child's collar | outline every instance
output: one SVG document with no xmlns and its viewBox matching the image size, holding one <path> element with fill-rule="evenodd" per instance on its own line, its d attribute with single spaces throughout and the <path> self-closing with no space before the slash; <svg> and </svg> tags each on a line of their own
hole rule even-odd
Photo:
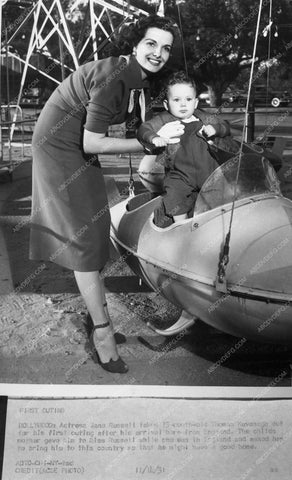
<svg viewBox="0 0 292 480">
<path fill-rule="evenodd" d="M 187 119 L 180 120 L 184 123 L 190 123 L 195 121 L 199 121 L 200 119 L 197 117 L 193 115 Z"/>
</svg>

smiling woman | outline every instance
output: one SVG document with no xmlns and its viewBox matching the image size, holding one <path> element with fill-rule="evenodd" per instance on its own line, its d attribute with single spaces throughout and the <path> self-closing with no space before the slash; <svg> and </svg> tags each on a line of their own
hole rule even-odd
<svg viewBox="0 0 292 480">
<path fill-rule="evenodd" d="M 133 49 L 132 56 L 136 58 L 136 62 L 140 65 L 142 82 L 146 80 L 148 75 L 158 73 L 169 59 L 171 48 L 173 41 L 173 36 L 171 32 L 162 30 L 155 27 L 148 29 L 145 37 L 141 39 L 137 45 Z M 141 145 L 135 140 L 130 143 L 128 138 L 124 140 L 106 137 L 105 133 L 100 133 L 93 131 L 87 129 L 85 124 L 83 145 L 85 153 L 118 153 L 136 151 L 141 151 Z"/>
<path fill-rule="evenodd" d="M 62 82 L 49 99 L 40 115 L 33 136 L 33 181 L 30 256 L 31 260 L 48 260 L 73 270 L 80 291 L 85 301 L 93 324 L 91 340 L 93 358 L 105 369 L 111 372 L 125 373 L 128 369 L 118 354 L 110 318 L 108 314 L 103 284 L 99 273 L 108 260 L 110 218 L 103 176 L 98 159 L 98 153 L 140 152 L 143 148 L 136 138 L 115 138 L 106 136 L 109 125 L 123 123 L 133 108 L 133 99 L 136 92 L 140 91 L 141 103 L 141 121 L 146 110 L 149 89 L 148 76 L 159 73 L 168 60 L 176 31 L 172 20 L 154 15 L 142 18 L 124 27 L 120 35 L 120 50 L 123 55 L 90 62 L 80 67 Z"/>
</svg>

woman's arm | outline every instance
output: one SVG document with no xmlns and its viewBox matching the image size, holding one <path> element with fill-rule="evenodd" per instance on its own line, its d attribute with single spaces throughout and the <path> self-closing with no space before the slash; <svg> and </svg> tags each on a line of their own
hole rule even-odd
<svg viewBox="0 0 292 480">
<path fill-rule="evenodd" d="M 163 116 L 159 114 L 157 114 L 149 120 L 142 123 L 139 128 L 137 134 L 138 139 L 143 143 L 145 142 L 147 144 L 151 143 L 153 138 L 157 137 L 158 136 L 157 132 L 165 123 L 164 119 L 163 121 Z"/>
<path fill-rule="evenodd" d="M 83 144 L 83 148 L 85 153 L 90 154 L 99 154 L 114 153 L 126 153 L 143 152 L 143 147 L 140 143 L 136 138 L 130 139 L 118 138 L 112 137 L 108 137 L 103 133 L 97 133 L 89 131 L 84 128 Z"/>
</svg>

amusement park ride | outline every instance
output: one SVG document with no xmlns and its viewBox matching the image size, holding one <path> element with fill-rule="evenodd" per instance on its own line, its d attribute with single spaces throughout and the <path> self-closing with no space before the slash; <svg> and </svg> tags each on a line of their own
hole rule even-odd
<svg viewBox="0 0 292 480">
<path fill-rule="evenodd" d="M 9 132 L 8 144 L 10 148 L 14 136 L 15 128 L 21 124 L 23 120 L 18 115 L 24 90 L 29 90 L 37 84 L 36 80 L 28 84 L 27 79 L 29 69 L 36 71 L 41 75 L 57 86 L 66 76 L 83 63 L 90 60 L 97 60 L 100 51 L 111 39 L 124 22 L 140 15 L 149 15 L 143 9 L 132 6 L 129 1 L 117 0 L 108 1 L 104 0 L 80 0 L 72 1 L 69 12 L 65 13 L 61 0 L 0 0 L 0 28 L 2 33 L 0 41 L 0 51 L 5 60 L 6 66 L 7 88 L 5 105 L 2 101 L 3 86 L 0 81 L 1 120 L 0 139 L 1 148 L 0 157 L 0 163 L 3 157 L 2 127 Z M 22 71 L 19 89 L 16 97 L 10 98 L 9 91 L 8 60 L 14 59 L 22 65 Z M 80 5 L 86 9 L 83 23 L 77 42 L 74 46 L 71 36 L 66 15 L 73 14 Z M 25 59 L 21 58 L 13 49 L 14 40 L 21 38 L 25 29 L 29 25 L 31 29 Z M 3 21 L 5 14 L 5 7 L 14 7 L 15 13 L 15 22 L 7 26 Z M 53 43 L 60 48 L 57 57 L 51 54 L 50 47 Z M 36 67 L 34 59 L 37 54 L 47 60 Z M 5 65 L 1 58 L 0 67 L 0 79 L 5 78 L 3 72 Z M 118 26 L 114 26 L 112 18 L 113 13 L 120 22 Z"/>
<path fill-rule="evenodd" d="M 144 166 L 139 169 L 141 178 L 148 191 L 136 196 L 131 195 L 111 208 L 112 225 L 111 238 L 114 245 L 135 273 L 157 292 L 182 309 L 182 314 L 172 327 L 165 330 L 155 329 L 161 335 L 174 335 L 192 326 L 197 318 L 227 333 L 261 342 L 290 344 L 292 340 L 292 202 L 281 194 L 276 173 L 270 162 L 275 160 L 272 154 L 259 146 L 247 144 L 245 136 L 247 118 L 245 114 L 243 135 L 236 154 L 228 155 L 224 151 L 216 150 L 219 166 L 206 181 L 196 201 L 192 217 L 162 229 L 153 224 L 153 211 L 159 203 L 164 170 L 154 157 L 144 159 Z M 65 72 L 64 49 L 71 56 L 75 69 L 79 65 L 88 42 L 92 42 L 93 58 L 98 58 L 97 29 L 101 30 L 103 38 L 109 40 L 114 31 L 111 19 L 111 11 L 121 15 L 122 24 L 128 15 L 148 14 L 122 0 L 104 1 L 84 1 L 88 8 L 87 21 L 90 21 L 90 35 L 80 40 L 77 51 L 72 42 L 60 0 L 52 0 L 50 8 L 47 1 L 41 0 L 33 2 L 11 2 L 1 2 L 29 5 L 30 9 L 22 24 L 32 16 L 34 20 L 22 77 L 17 103 L 20 101 L 28 67 L 35 68 L 30 62 L 33 52 L 41 50 L 44 55 L 50 55 L 46 45 L 52 35 L 57 35 L 60 42 L 60 58 L 51 60 Z M 44 25 L 51 22 L 51 31 L 44 36 Z M 112 31 L 107 31 L 102 22 L 104 15 Z M 58 83 L 46 70 L 40 74 Z M 261 11 L 259 7 L 256 37 L 257 39 Z M 93 9 L 97 5 L 101 7 L 98 16 Z M 76 1 L 71 7 L 72 11 L 80 1 Z M 53 14 L 54 9 L 58 14 L 58 22 Z M 249 94 L 252 80 L 251 72 Z"/>
<path fill-rule="evenodd" d="M 5 7 L 10 5 L 19 10 L 15 20 L 15 28 L 9 28 L 13 33 L 6 39 L 4 46 L 6 50 L 23 31 L 24 26 L 31 21 L 31 33 L 27 48 L 25 60 L 19 58 L 13 51 L 9 51 L 9 56 L 14 57 L 23 63 L 22 77 L 18 97 L 18 104 L 22 95 L 28 68 L 35 70 L 58 85 L 61 81 L 49 72 L 61 70 L 62 78 L 75 69 L 82 63 L 89 60 L 84 54 L 86 47 L 91 45 L 91 60 L 97 60 L 99 52 L 107 41 L 111 41 L 111 37 L 126 20 L 140 14 L 148 15 L 145 11 L 121 0 L 113 0 L 112 3 L 102 0 L 77 0 L 72 3 L 68 14 L 72 13 L 80 5 L 86 7 L 86 12 L 77 45 L 73 44 L 66 16 L 60 0 L 5 0 L 1 0 L 0 9 L 0 26 L 2 32 L 2 20 Z M 38 68 L 30 61 L 36 52 L 48 58 L 52 62 L 48 68 Z M 59 57 L 55 58 L 51 55 L 48 45 L 53 41 L 59 44 Z M 121 18 L 118 27 L 114 27 L 111 17 L 112 12 Z M 69 57 L 73 63 L 73 68 L 67 65 Z"/>
<path fill-rule="evenodd" d="M 206 181 L 197 198 L 192 217 L 165 228 L 159 228 L 154 223 L 154 211 L 161 199 L 164 172 L 156 157 L 145 157 L 139 166 L 140 177 L 149 192 L 128 198 L 111 208 L 112 227 L 111 236 L 113 243 L 135 273 L 153 289 L 183 310 L 180 318 L 170 327 L 164 330 L 148 325 L 157 332 L 164 336 L 175 335 L 193 325 L 197 318 L 226 333 L 260 342 L 290 344 L 292 340 L 291 305 L 292 299 L 292 201 L 282 196 L 277 176 L 272 164 L 276 165 L 277 159 L 271 152 L 256 145 L 244 143 L 248 118 L 246 111 L 242 138 L 236 154 L 217 149 L 213 153 L 220 165 Z M 247 105 L 249 101 L 254 61 L 252 63 Z M 261 8 L 259 14 L 256 37 L 258 33 Z"/>
</svg>

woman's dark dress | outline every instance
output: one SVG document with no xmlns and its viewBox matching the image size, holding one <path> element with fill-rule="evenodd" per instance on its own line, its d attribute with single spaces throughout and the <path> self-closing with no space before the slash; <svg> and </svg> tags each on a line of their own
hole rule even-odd
<svg viewBox="0 0 292 480">
<path fill-rule="evenodd" d="M 104 181 L 97 155 L 86 155 L 83 150 L 83 128 L 96 133 L 106 133 L 109 125 L 121 123 L 126 120 L 130 90 L 143 88 L 146 84 L 142 81 L 140 68 L 135 57 L 121 57 L 117 58 L 113 57 L 88 63 L 73 73 L 55 90 L 42 111 L 37 123 L 32 140 L 33 161 L 32 210 L 30 245 L 30 260 L 49 260 L 75 271 L 93 271 L 100 270 L 108 260 L 110 219 Z"/>
</svg>

